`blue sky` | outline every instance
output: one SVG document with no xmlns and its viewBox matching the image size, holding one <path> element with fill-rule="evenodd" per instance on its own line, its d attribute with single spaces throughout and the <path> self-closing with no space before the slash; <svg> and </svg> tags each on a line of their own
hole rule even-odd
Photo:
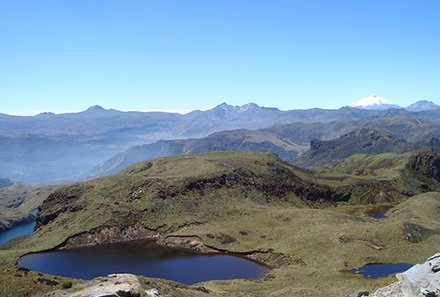
<svg viewBox="0 0 440 297">
<path fill-rule="evenodd" d="M 77 111 L 96 104 L 123 110 L 180 110 L 205 109 L 226 101 L 231 104 L 241 104 L 251 101 L 266 106 L 274 106 L 284 109 L 319 107 L 337 109 L 371 93 L 377 93 L 397 104 L 406 105 L 421 98 L 440 102 L 440 1 L 376 0 L 361 1 L 327 0 L 215 0 L 196 1 L 192 0 L 119 0 L 64 0 L 1 0 L 0 5 L 0 113 L 32 113 L 40 111 Z"/>
</svg>

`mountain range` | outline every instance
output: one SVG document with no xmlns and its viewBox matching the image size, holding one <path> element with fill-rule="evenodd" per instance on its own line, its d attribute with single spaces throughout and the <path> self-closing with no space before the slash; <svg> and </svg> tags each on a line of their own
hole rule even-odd
<svg viewBox="0 0 440 297">
<path fill-rule="evenodd" d="M 329 140 L 368 125 L 374 128 L 382 128 L 407 141 L 420 141 L 422 136 L 431 138 L 440 135 L 440 110 L 432 103 L 422 101 L 405 109 L 363 109 L 358 105 L 354 107 L 344 107 L 336 110 L 313 108 L 315 109 L 282 111 L 276 108 L 263 107 L 250 103 L 240 106 L 234 106 L 224 103 L 206 111 L 194 111 L 187 114 L 156 112 L 125 112 L 93 106 L 82 112 L 61 114 L 45 113 L 34 116 L 13 116 L 0 114 L 0 176 L 27 183 L 76 180 L 92 175 L 112 173 L 145 157 L 149 158 L 214 150 L 244 150 L 269 151 L 277 153 L 284 158 L 292 160 L 309 148 L 311 139 Z M 112 165 L 102 165 L 110 159 L 116 162 Z M 131 150 L 137 157 L 127 155 L 126 150 Z M 146 153 L 141 158 L 140 150 Z M 120 154 L 126 155 L 123 162 Z M 96 172 L 98 164 L 100 169 Z"/>
<path fill-rule="evenodd" d="M 431 101 L 425 100 L 421 100 L 409 105 L 405 108 L 398 105 L 394 104 L 388 100 L 376 94 L 372 94 L 363 98 L 351 104 L 350 107 L 363 109 L 368 110 L 377 110 L 400 109 L 404 109 L 410 112 L 419 112 L 424 111 L 435 110 L 440 108 L 440 106 L 436 104 Z"/>
<path fill-rule="evenodd" d="M 415 143 L 410 143 L 393 135 L 389 132 L 366 128 L 352 131 L 337 138 L 328 141 L 316 139 L 311 141 L 310 148 L 307 152 L 299 157 L 295 162 L 299 166 L 304 167 L 317 166 L 321 165 L 328 166 L 332 166 L 347 158 L 356 154 L 376 155 L 377 154 L 388 153 L 399 154 L 411 151 L 425 149 L 438 154 L 440 148 L 439 144 L 440 140 L 437 138 L 433 138 L 426 141 L 422 141 Z"/>
<path fill-rule="evenodd" d="M 359 153 L 366 153 L 373 154 L 389 152 L 397 153 L 416 149 L 425 148 L 436 151 L 437 147 L 435 140 L 440 136 L 440 125 L 427 121 L 421 121 L 409 116 L 399 116 L 366 121 L 337 121 L 326 123 L 296 123 L 274 126 L 267 128 L 255 130 L 248 130 L 244 129 L 218 132 L 202 138 L 185 139 L 161 141 L 140 146 L 135 146 L 121 153 L 117 154 L 84 174 L 87 178 L 114 174 L 131 165 L 146 160 L 175 155 L 183 155 L 214 151 L 247 151 L 270 152 L 276 153 L 285 160 L 293 161 L 300 156 L 296 162 L 302 166 L 331 165 L 346 157 Z"/>
</svg>

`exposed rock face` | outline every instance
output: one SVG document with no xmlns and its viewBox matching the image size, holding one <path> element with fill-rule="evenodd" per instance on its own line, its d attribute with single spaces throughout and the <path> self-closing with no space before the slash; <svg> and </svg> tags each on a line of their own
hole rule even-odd
<svg viewBox="0 0 440 297">
<path fill-rule="evenodd" d="M 114 297 L 137 296 L 152 296 L 157 297 L 162 296 L 156 291 L 158 290 L 152 291 L 153 290 L 146 291 L 141 284 L 139 280 L 135 275 L 129 274 L 111 274 L 111 275 L 91 281 L 85 285 L 78 286 L 68 290 L 61 290 L 49 293 L 42 296 L 49 297 L 47 296 L 60 297 L 99 297 L 110 296 Z M 152 294 L 152 292 L 156 293 L 158 294 Z"/>
<path fill-rule="evenodd" d="M 43 295 L 32 295 L 40 297 L 163 297 L 167 296 L 182 297 L 210 297 L 219 296 L 212 291 L 200 286 L 185 286 L 185 285 L 164 280 L 154 279 L 146 279 L 142 277 L 131 274 L 110 274 L 110 275 L 96 278 L 92 280 L 75 283 L 72 287 L 53 291 Z"/>
<path fill-rule="evenodd" d="M 312 140 L 310 143 L 310 150 L 298 158 L 296 163 L 303 166 L 329 165 L 333 165 L 346 158 L 355 154 L 376 154 L 388 152 L 396 153 L 400 153 L 411 150 L 412 146 L 405 141 L 399 139 L 387 132 L 367 128 L 363 128 L 343 135 L 336 139 L 326 141 L 317 139 Z"/>
<path fill-rule="evenodd" d="M 415 173 L 429 178 L 433 178 L 440 182 L 440 157 L 436 154 L 430 151 L 423 151 L 417 153 L 413 155 L 407 165 L 409 169 Z"/>
<path fill-rule="evenodd" d="M 419 243 L 425 240 L 431 236 L 436 234 L 440 236 L 440 229 L 429 229 L 424 227 L 424 226 L 409 222 L 405 222 L 404 224 L 403 231 L 403 235 L 405 240 L 407 240 L 412 243 Z"/>
<path fill-rule="evenodd" d="M 40 209 L 40 212 L 36 220 L 37 224 L 37 228 L 47 224 L 51 221 L 58 217 L 58 215 L 64 212 L 75 212 L 80 210 L 82 207 L 75 203 L 82 195 L 92 190 L 93 190 L 93 186 L 89 186 L 85 184 L 78 184 L 70 186 L 64 188 L 63 191 L 57 191 L 49 195 L 47 199 L 44 202 Z"/>
<path fill-rule="evenodd" d="M 157 242 L 159 244 L 171 248 L 202 254 L 228 253 L 228 250 L 222 250 L 210 247 L 204 244 L 200 238 L 196 236 L 167 236 L 165 237 L 160 237 Z M 293 259 L 285 255 L 271 251 L 249 251 L 251 252 L 233 253 L 232 254 L 241 256 L 264 264 L 271 267 L 276 267 L 293 264 L 305 265 L 302 259 Z M 220 233 L 220 237 L 216 237 L 217 239 L 222 240 L 224 234 Z M 213 239 L 214 235 L 209 234 Z M 227 244 L 226 242 L 221 244 Z"/>
<path fill-rule="evenodd" d="M 397 274 L 398 282 L 384 288 L 381 288 L 372 295 L 374 297 L 424 297 L 428 296 L 432 297 L 436 297 L 440 296 L 440 252 L 429 259 L 423 264 L 416 265 L 404 273 Z"/>
<path fill-rule="evenodd" d="M 125 228 L 115 227 L 106 227 L 99 231 L 81 234 L 74 237 L 68 239 L 64 247 L 67 248 L 71 247 L 88 246 L 125 241 L 145 239 L 156 239 L 159 235 L 154 231 L 146 228 L 140 224 L 136 224 L 136 225 Z"/>
<path fill-rule="evenodd" d="M 197 253 L 217 253 L 218 251 L 210 248 L 206 246 L 200 238 L 195 236 L 191 237 L 167 236 L 169 237 L 163 237 L 158 240 L 158 244 L 160 244 L 167 247 L 172 248 L 189 251 Z"/>
</svg>

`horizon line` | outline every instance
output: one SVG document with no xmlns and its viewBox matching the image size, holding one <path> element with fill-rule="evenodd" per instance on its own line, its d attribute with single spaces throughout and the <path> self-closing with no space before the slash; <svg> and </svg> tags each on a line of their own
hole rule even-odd
<svg viewBox="0 0 440 297">
<path fill-rule="evenodd" d="M 270 106 L 263 106 L 250 101 L 250 102 L 240 105 L 236 105 L 230 104 L 225 101 L 221 103 L 216 105 L 209 105 L 202 109 L 187 109 L 159 108 L 132 110 L 134 109 L 124 109 L 106 108 L 101 105 L 91 105 L 85 109 L 63 110 L 64 111 L 47 109 L 39 110 L 20 111 L 6 112 L 0 112 L 0 114 L 12 116 L 28 117 L 32 117 L 40 115 L 47 113 L 48 114 L 60 115 L 67 114 L 74 114 L 84 112 L 94 107 L 102 108 L 107 111 L 111 111 L 111 110 L 123 112 L 141 112 L 146 113 L 151 112 L 176 113 L 181 115 L 185 115 L 192 112 L 197 111 L 208 111 L 225 104 L 232 107 L 242 107 L 250 104 L 254 104 L 259 107 L 264 108 L 273 108 L 277 109 L 281 111 L 304 110 L 318 109 L 331 110 L 338 110 L 342 108 L 354 108 L 363 109 L 356 107 L 352 106 L 355 102 L 349 105 L 341 106 L 337 108 L 322 108 L 318 107 L 291 109 L 280 109 L 276 107 Z M 389 104 L 395 105 L 397 109 L 404 109 L 411 105 L 405 107 L 391 102 Z M 421 99 L 411 104 L 413 104 L 419 102 L 430 102 L 436 104 L 438 104 L 431 100 L 425 100 Z"/>
</svg>

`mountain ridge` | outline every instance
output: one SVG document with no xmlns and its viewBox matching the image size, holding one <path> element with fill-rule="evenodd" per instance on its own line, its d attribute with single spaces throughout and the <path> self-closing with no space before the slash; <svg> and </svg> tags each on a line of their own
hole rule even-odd
<svg viewBox="0 0 440 297">
<path fill-rule="evenodd" d="M 3 157 L 0 161 L 0 174 L 22 182 L 50 182 L 54 177 L 64 180 L 73 180 L 81 178 L 81 174 L 98 165 L 115 154 L 124 152 L 131 147 L 153 143 L 162 140 L 170 140 L 194 138 L 203 138 L 217 132 L 243 129 L 252 130 L 269 129 L 272 139 L 280 138 L 275 130 L 270 128 L 294 123 L 301 133 L 292 129 L 288 129 L 292 136 L 284 134 L 280 141 L 290 141 L 292 145 L 308 146 L 312 135 L 319 139 L 335 138 L 348 131 L 348 127 L 359 128 L 367 124 L 379 129 L 384 128 L 401 138 L 418 141 L 420 137 L 429 135 L 431 138 L 440 136 L 440 109 L 415 112 L 410 112 L 403 109 L 369 110 L 347 107 L 334 110 L 317 108 L 313 109 L 284 111 L 274 108 L 261 107 L 254 103 L 250 103 L 239 106 L 234 106 L 223 103 L 207 111 L 196 111 L 186 114 L 158 112 L 125 112 L 94 106 L 83 112 L 54 115 L 48 114 L 26 117 L 0 115 L 0 133 L 4 138 L 0 138 L 1 152 Z M 23 148 L 29 139 L 27 135 L 33 135 L 44 140 L 41 145 L 37 146 L 30 152 L 35 158 L 29 159 Z M 65 155 L 56 154 L 50 155 L 51 148 L 61 143 L 66 143 Z M 62 160 L 70 160 L 66 163 L 81 165 L 70 167 L 67 171 Z M 54 163 L 63 165 L 57 171 L 55 166 L 43 166 Z M 20 137 L 24 146 L 18 149 L 16 145 Z M 334 127 L 336 132 L 330 132 L 325 123 L 330 127 Z M 283 151 L 275 147 L 274 151 L 282 155 Z M 345 122 L 347 127 L 342 127 L 336 122 Z M 82 153 L 78 153 L 76 148 L 81 148 Z M 42 170 L 35 171 L 36 166 Z M 326 133 L 320 133 L 321 128 Z M 98 156 L 100 149 L 102 157 Z M 14 174 L 8 174 L 11 169 Z M 258 131 L 267 135 L 265 131 Z"/>
<path fill-rule="evenodd" d="M 301 156 L 295 162 L 295 163 L 305 167 L 321 165 L 334 165 L 340 161 L 355 154 L 365 154 L 396 153 L 401 153 L 413 149 L 414 146 L 403 140 L 398 139 L 390 133 L 371 128 L 362 128 L 343 135 L 333 140 L 325 141 L 317 139 L 311 141 L 311 146 L 310 150 Z"/>
<path fill-rule="evenodd" d="M 407 112 L 408 111 L 415 112 L 427 111 L 432 110 L 436 110 L 440 108 L 440 106 L 431 101 L 425 100 L 420 100 L 406 107 Z"/>
</svg>

